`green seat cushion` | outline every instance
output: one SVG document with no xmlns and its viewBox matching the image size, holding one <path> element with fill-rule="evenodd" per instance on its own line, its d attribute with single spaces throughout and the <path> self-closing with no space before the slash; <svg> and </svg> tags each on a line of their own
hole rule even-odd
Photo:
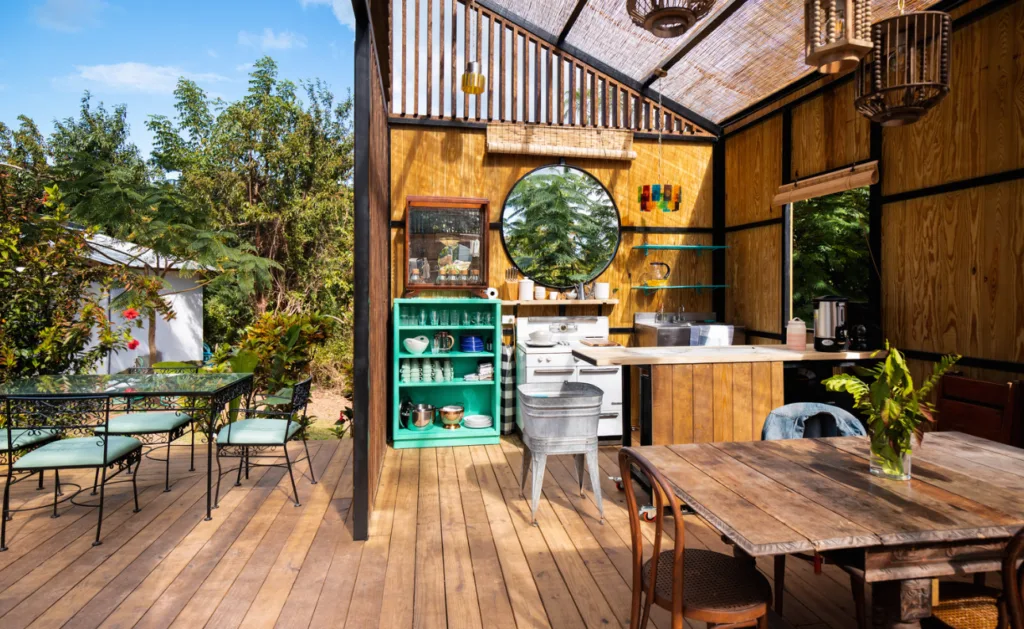
<svg viewBox="0 0 1024 629">
<path fill-rule="evenodd" d="M 21 429 L 15 428 L 11 430 L 10 438 L 15 450 L 26 448 L 47 441 L 59 436 L 59 431 L 55 429 L 41 428 L 34 429 L 28 428 Z M 4 430 L 0 430 L 0 452 L 6 452 L 8 448 L 8 436 Z"/>
<path fill-rule="evenodd" d="M 222 427 L 217 436 L 217 443 L 221 445 L 282 445 L 299 431 L 300 426 L 297 422 L 281 419 L 244 419 Z M 287 424 L 287 438 L 285 434 L 285 424 Z"/>
<path fill-rule="evenodd" d="M 103 460 L 103 438 L 96 436 L 60 440 L 44 445 L 30 452 L 14 463 L 13 469 L 42 469 L 76 467 L 98 467 L 112 463 L 136 449 L 141 448 L 142 444 L 137 438 L 122 436 L 107 436 L 107 454 L 106 461 Z"/>
<path fill-rule="evenodd" d="M 112 417 L 109 421 L 109 434 L 116 435 L 149 434 L 170 432 L 192 421 L 191 417 L 186 413 L 171 411 L 161 411 L 159 412 L 145 412 L 129 413 Z M 96 427 L 96 432 L 105 432 L 104 427 Z"/>
</svg>

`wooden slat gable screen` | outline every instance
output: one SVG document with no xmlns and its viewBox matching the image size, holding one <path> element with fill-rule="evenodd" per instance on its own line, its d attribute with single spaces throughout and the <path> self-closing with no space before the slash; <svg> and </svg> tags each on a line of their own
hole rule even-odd
<svg viewBox="0 0 1024 629">
<path fill-rule="evenodd" d="M 578 127 L 628 129 L 639 132 L 659 132 L 671 135 L 713 135 L 698 126 L 514 24 L 473 3 L 456 0 L 395 0 L 392 22 L 392 114 L 403 117 L 488 122 L 528 123 Z M 466 60 L 477 60 L 488 82 L 482 95 L 467 95 L 459 89 Z"/>
</svg>

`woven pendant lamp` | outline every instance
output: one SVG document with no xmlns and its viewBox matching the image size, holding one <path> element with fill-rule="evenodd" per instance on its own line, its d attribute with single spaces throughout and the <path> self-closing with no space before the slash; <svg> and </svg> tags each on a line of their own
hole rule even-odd
<svg viewBox="0 0 1024 629">
<path fill-rule="evenodd" d="M 843 73 L 854 69 L 862 58 L 871 50 L 872 44 L 869 38 L 871 23 L 871 0 L 805 0 L 805 62 L 809 65 L 818 67 L 819 71 L 825 74 Z"/>
<path fill-rule="evenodd" d="M 626 0 L 627 12 L 634 23 L 658 37 L 665 38 L 670 38 L 682 35 L 697 21 L 705 16 L 715 4 L 714 0 Z"/>
<path fill-rule="evenodd" d="M 486 85 L 486 79 L 479 71 L 479 63 L 475 61 L 468 61 L 466 68 L 466 72 L 462 75 L 461 84 L 461 89 L 464 93 L 472 95 L 478 95 L 483 93 Z"/>
<path fill-rule="evenodd" d="M 860 113 L 883 126 L 899 126 L 915 122 L 943 99 L 949 90 L 949 55 L 951 19 L 948 13 L 933 11 L 923 11 L 904 14 L 901 0 L 899 16 L 884 20 L 874 25 L 871 34 L 873 50 L 858 67 L 856 79 L 856 93 L 855 106 Z"/>
</svg>

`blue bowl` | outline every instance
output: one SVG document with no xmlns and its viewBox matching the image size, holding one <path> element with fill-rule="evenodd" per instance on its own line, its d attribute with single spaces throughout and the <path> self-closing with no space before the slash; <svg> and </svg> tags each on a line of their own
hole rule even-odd
<svg viewBox="0 0 1024 629">
<path fill-rule="evenodd" d="M 481 352 L 484 348 L 484 344 L 480 336 L 470 335 L 460 337 L 460 351 L 467 352 Z"/>
</svg>

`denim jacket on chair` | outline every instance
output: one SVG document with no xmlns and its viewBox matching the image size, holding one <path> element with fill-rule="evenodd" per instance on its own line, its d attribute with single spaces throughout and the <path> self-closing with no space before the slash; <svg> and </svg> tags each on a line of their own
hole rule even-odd
<svg viewBox="0 0 1024 629">
<path fill-rule="evenodd" d="M 775 409 L 770 412 L 763 427 L 761 438 L 765 440 L 797 439 L 805 437 L 862 436 L 866 435 L 865 429 L 858 419 L 843 409 L 830 405 L 818 403 L 792 403 Z"/>
</svg>

